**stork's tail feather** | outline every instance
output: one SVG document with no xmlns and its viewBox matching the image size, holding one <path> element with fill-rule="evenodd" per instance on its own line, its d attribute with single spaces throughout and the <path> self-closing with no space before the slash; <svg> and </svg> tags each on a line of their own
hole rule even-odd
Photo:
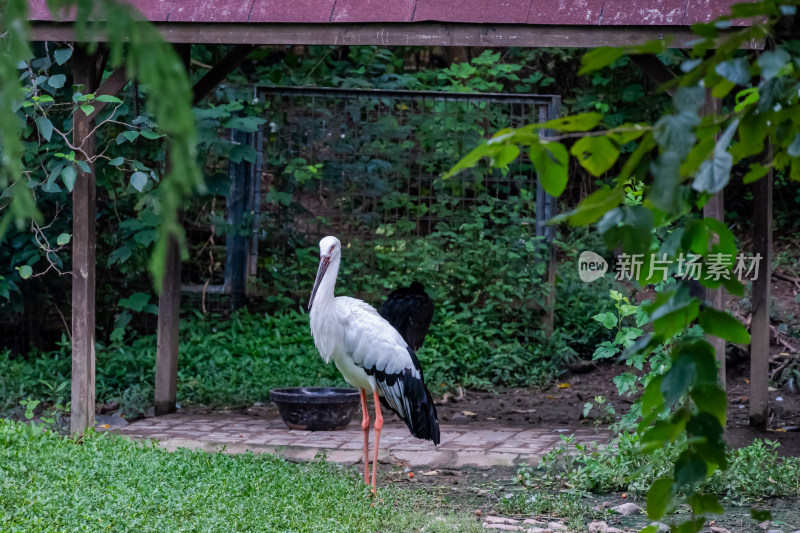
<svg viewBox="0 0 800 533">
<path fill-rule="evenodd" d="M 438 418 L 433 399 L 422 379 L 404 379 L 404 397 L 407 403 L 403 413 L 399 412 L 389 405 L 383 397 L 379 398 L 382 405 L 398 414 L 405 423 L 414 437 L 433 441 L 434 445 L 438 445 L 440 441 L 440 434 Z"/>
</svg>

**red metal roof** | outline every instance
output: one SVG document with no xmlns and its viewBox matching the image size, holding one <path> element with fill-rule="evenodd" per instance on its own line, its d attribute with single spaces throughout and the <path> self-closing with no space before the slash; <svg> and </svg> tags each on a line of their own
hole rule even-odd
<svg viewBox="0 0 800 533">
<path fill-rule="evenodd" d="M 146 18 L 153 22 L 238 23 L 385 23 L 434 21 L 456 23 L 557 25 L 644 26 L 683 26 L 711 20 L 728 12 L 730 6 L 739 0 L 455 0 L 187 0 L 127 0 L 139 9 Z M 31 21 L 53 21 L 44 0 L 29 0 Z M 71 20 L 67 15 L 60 20 Z"/>
</svg>

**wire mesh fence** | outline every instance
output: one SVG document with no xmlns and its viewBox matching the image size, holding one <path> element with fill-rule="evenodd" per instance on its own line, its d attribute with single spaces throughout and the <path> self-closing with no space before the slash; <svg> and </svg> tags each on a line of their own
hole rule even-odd
<svg viewBox="0 0 800 533">
<path fill-rule="evenodd" d="M 352 239 L 370 239 L 380 235 L 427 235 L 443 222 L 454 228 L 469 217 L 470 209 L 511 202 L 536 194 L 536 176 L 526 156 L 511 162 L 503 172 L 484 164 L 444 181 L 441 175 L 491 133 L 556 116 L 560 100 L 553 96 L 307 88 L 259 88 L 257 97 L 268 102 L 269 121 L 265 139 L 260 205 L 262 250 L 311 243 L 327 233 L 345 234 Z"/>
</svg>

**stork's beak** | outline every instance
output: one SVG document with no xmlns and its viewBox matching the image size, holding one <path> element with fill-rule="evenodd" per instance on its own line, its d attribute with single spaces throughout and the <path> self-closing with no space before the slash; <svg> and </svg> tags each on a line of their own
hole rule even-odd
<svg viewBox="0 0 800 533">
<path fill-rule="evenodd" d="M 317 275 L 309 302 L 308 306 L 308 310 L 311 310 L 316 293 L 321 282 L 329 265 L 330 261 L 330 257 L 322 256 L 320 262 Z"/>
</svg>

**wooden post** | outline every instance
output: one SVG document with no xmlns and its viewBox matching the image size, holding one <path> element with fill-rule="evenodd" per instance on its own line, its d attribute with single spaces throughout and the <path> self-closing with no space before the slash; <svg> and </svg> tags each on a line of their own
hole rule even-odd
<svg viewBox="0 0 800 533">
<path fill-rule="evenodd" d="M 772 248 L 772 190 L 773 174 L 771 169 L 769 174 L 755 183 L 754 198 L 754 219 L 753 253 L 756 258 L 760 255 L 759 273 L 752 285 L 752 308 L 750 362 L 751 367 L 750 386 L 750 425 L 761 430 L 766 429 L 768 418 L 768 396 L 770 341 L 771 268 Z"/>
<path fill-rule="evenodd" d="M 77 175 L 73 188 L 72 285 L 72 346 L 71 433 L 81 436 L 87 428 L 94 425 L 95 405 L 95 311 L 96 185 L 93 163 L 89 162 L 89 172 L 84 173 L 76 165 Z M 83 93 L 94 93 L 96 80 L 96 58 L 76 44 L 73 59 L 73 79 L 75 84 L 83 85 Z M 76 111 L 73 116 L 72 143 L 83 151 L 78 153 L 78 157 L 85 160 L 93 158 L 95 154 L 95 138 L 91 133 L 94 122 L 81 111 Z"/>
<path fill-rule="evenodd" d="M 723 390 L 726 389 L 726 363 L 725 340 L 715 336 L 708 336 L 707 341 L 714 347 L 716 358 L 718 365 L 718 377 Z M 724 223 L 724 201 L 723 190 L 708 200 L 703 209 L 703 217 L 716 219 Z M 723 286 L 716 289 L 706 288 L 705 293 L 706 299 L 713 308 L 719 310 L 724 310 L 724 302 L 725 294 Z M 720 111 L 720 101 L 712 96 L 710 91 L 706 91 L 706 100 L 703 111 L 704 114 L 714 114 Z"/>
<path fill-rule="evenodd" d="M 155 373 L 155 393 L 154 410 L 156 417 L 176 411 L 177 368 L 179 349 L 180 292 L 181 284 L 181 262 L 179 246 L 177 240 L 172 236 L 168 248 L 162 289 L 159 296 L 157 336 L 157 355 Z"/>
<path fill-rule="evenodd" d="M 154 414 L 158 416 L 174 412 L 176 407 L 177 370 L 179 350 L 179 336 L 181 273 L 181 260 L 178 240 L 172 237 L 168 246 L 163 283 L 159 297 L 157 336 L 157 353 L 155 375 Z M 176 45 L 176 50 L 181 57 L 188 72 L 190 56 L 190 45 Z M 169 165 L 170 154 L 167 152 L 167 164 Z"/>
</svg>

